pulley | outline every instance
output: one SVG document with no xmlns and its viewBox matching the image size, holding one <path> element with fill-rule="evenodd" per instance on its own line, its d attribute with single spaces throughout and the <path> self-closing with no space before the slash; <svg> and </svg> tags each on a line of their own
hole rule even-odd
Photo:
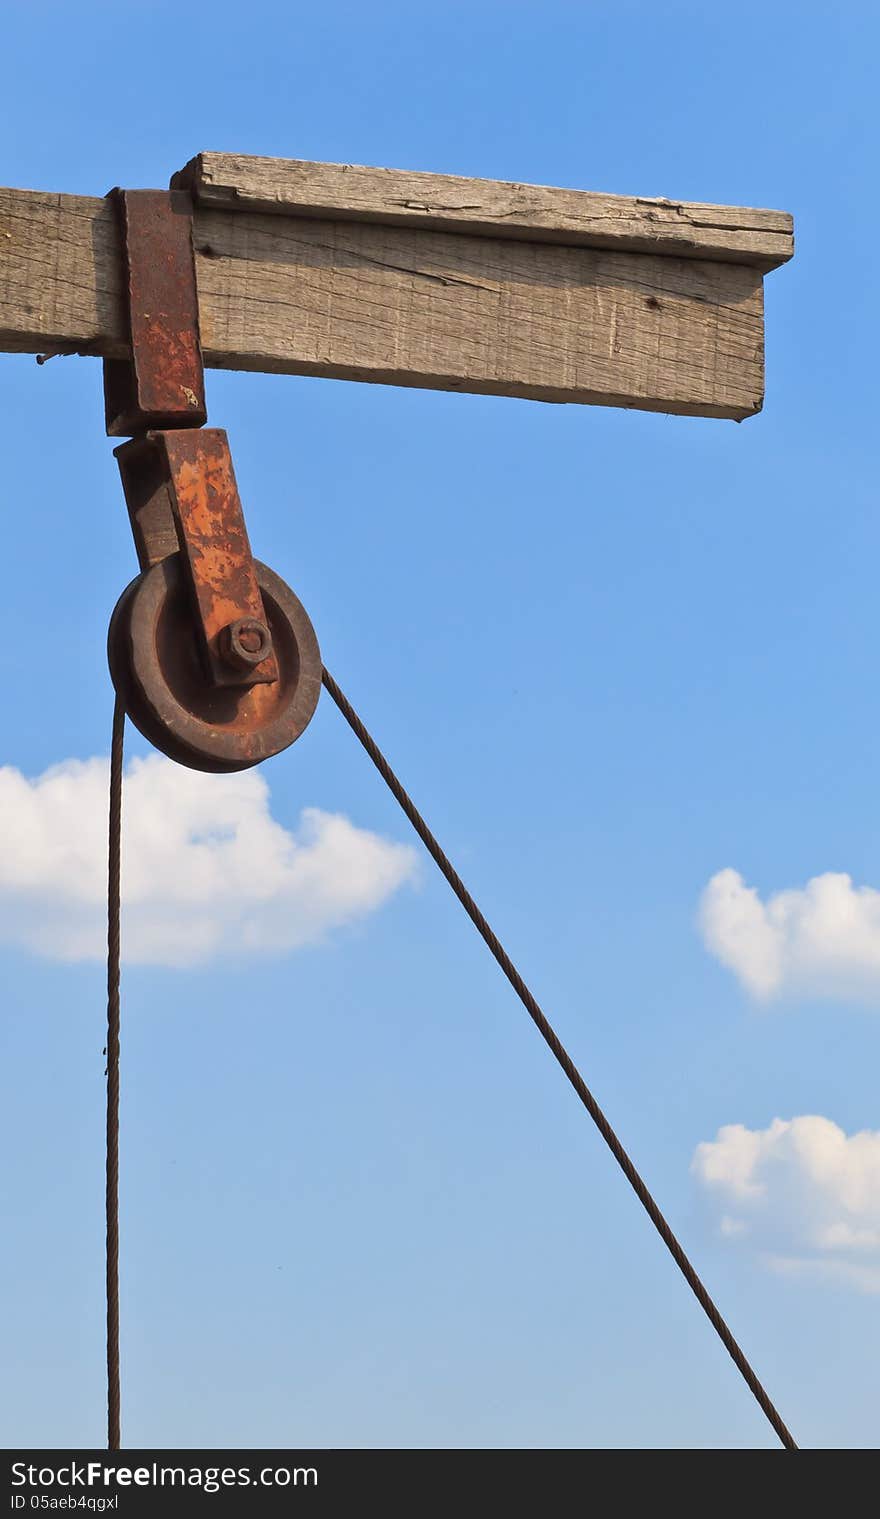
<svg viewBox="0 0 880 1519">
<path fill-rule="evenodd" d="M 122 593 L 111 619 L 107 655 L 114 685 L 132 722 L 156 748 L 181 764 L 203 771 L 228 772 L 248 768 L 286 748 L 306 729 L 320 696 L 322 661 L 312 624 L 295 594 L 271 569 L 253 560 L 225 431 L 207 427 L 189 200 L 175 192 L 117 191 L 125 252 L 131 359 L 104 362 L 106 425 L 110 436 L 132 435 L 116 452 L 141 572 Z"/>
</svg>

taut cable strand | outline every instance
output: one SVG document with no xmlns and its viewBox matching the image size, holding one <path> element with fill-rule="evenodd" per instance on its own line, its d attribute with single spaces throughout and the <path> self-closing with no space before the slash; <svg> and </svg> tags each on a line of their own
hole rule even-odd
<svg viewBox="0 0 880 1519">
<path fill-rule="evenodd" d="M 108 881 L 107 1042 L 106 1180 L 107 1430 L 107 1446 L 110 1451 L 120 1450 L 119 1294 L 118 1256 L 119 1252 L 118 1200 L 120 1005 L 120 913 L 122 785 L 125 709 L 118 695 L 114 705 L 110 769 Z"/>
<path fill-rule="evenodd" d="M 385 782 L 507 978 L 589 1114 L 724 1345 L 784 1447 L 791 1451 L 799 1448 L 720 1313 L 603 1112 L 534 997 L 374 740 L 329 672 L 324 667 L 322 679 L 326 689 Z"/>
</svg>

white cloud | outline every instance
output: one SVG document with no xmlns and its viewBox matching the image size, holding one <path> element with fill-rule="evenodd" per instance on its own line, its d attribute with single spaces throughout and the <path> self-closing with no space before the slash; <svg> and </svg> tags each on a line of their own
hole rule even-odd
<svg viewBox="0 0 880 1519">
<path fill-rule="evenodd" d="M 355 826 L 343 815 L 304 808 L 295 836 L 271 817 L 267 782 L 256 770 L 228 776 L 199 775 L 156 755 L 132 761 L 126 772 L 123 811 L 123 953 L 127 962 L 181 966 L 257 951 L 284 952 L 322 939 L 333 928 L 360 919 L 380 906 L 415 872 L 415 851 Z M 107 760 L 65 761 L 32 780 L 9 766 L 0 770 L 0 937 L 49 957 L 69 961 L 101 959 L 106 952 Z"/>
<path fill-rule="evenodd" d="M 718 1232 L 726 1240 L 740 1240 L 756 1251 L 767 1266 L 778 1273 L 838 1280 L 863 1291 L 880 1292 L 880 1131 L 863 1131 L 848 1136 L 837 1124 L 822 1116 L 802 1116 L 789 1120 L 775 1119 L 766 1130 L 751 1130 L 741 1125 L 722 1126 L 714 1140 L 697 1145 L 691 1170 L 719 1215 Z"/>
<path fill-rule="evenodd" d="M 706 948 L 736 974 L 748 991 L 763 1001 L 787 992 L 814 997 L 853 997 L 867 1001 L 880 1000 L 880 892 L 868 886 L 855 887 L 848 874 L 828 872 L 810 879 L 805 886 L 774 893 L 763 903 L 756 890 L 747 886 L 738 871 L 727 869 L 718 872 L 705 887 L 700 906 L 700 924 Z"/>
</svg>

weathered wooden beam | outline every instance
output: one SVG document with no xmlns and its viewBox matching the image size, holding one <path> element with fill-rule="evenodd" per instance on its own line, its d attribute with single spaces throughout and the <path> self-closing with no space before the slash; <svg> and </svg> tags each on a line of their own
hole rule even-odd
<svg viewBox="0 0 880 1519">
<path fill-rule="evenodd" d="M 198 280 L 208 354 L 233 353 L 235 366 L 565 402 L 597 403 L 742 418 L 759 408 L 763 391 L 762 280 L 753 268 L 489 239 L 360 223 L 199 211 L 197 246 L 211 251 L 198 260 Z"/>
<path fill-rule="evenodd" d="M 669 253 L 624 251 L 547 241 L 544 227 L 531 236 L 489 235 L 488 222 L 467 232 L 418 222 L 398 226 L 351 206 L 317 218 L 286 207 L 279 213 L 206 204 L 190 170 L 189 179 L 196 194 L 195 236 L 202 333 L 206 359 L 211 366 L 298 374 L 741 419 L 760 409 L 763 393 L 762 272 L 753 264 Z M 126 343 L 120 287 L 121 263 L 116 219 L 103 199 L 0 189 L 0 350 L 20 352 L 63 351 L 122 357 Z"/>
<path fill-rule="evenodd" d="M 205 152 L 192 159 L 172 182 L 190 190 L 199 205 L 334 220 L 358 220 L 397 226 L 424 227 L 466 234 L 741 263 L 768 272 L 793 255 L 793 221 L 788 212 L 616 195 L 410 171 Z"/>
</svg>

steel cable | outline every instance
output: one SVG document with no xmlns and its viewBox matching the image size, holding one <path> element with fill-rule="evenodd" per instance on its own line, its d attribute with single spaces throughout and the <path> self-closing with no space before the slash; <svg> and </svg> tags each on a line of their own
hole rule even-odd
<svg viewBox="0 0 880 1519">
<path fill-rule="evenodd" d="M 353 707 L 327 670 L 323 668 L 323 684 L 425 846 L 519 998 L 598 1129 L 600 1133 L 783 1446 L 791 1451 L 799 1448 L 757 1376 L 603 1112 L 534 997 L 439 844 Z"/>
<path fill-rule="evenodd" d="M 114 707 L 111 749 L 109 803 L 107 1011 L 106 1193 L 105 1201 L 106 1233 L 107 1448 L 112 1451 L 120 1449 L 119 1287 L 119 1224 L 118 1220 L 119 1134 L 120 979 L 121 812 L 125 709 L 118 695 Z"/>
</svg>

